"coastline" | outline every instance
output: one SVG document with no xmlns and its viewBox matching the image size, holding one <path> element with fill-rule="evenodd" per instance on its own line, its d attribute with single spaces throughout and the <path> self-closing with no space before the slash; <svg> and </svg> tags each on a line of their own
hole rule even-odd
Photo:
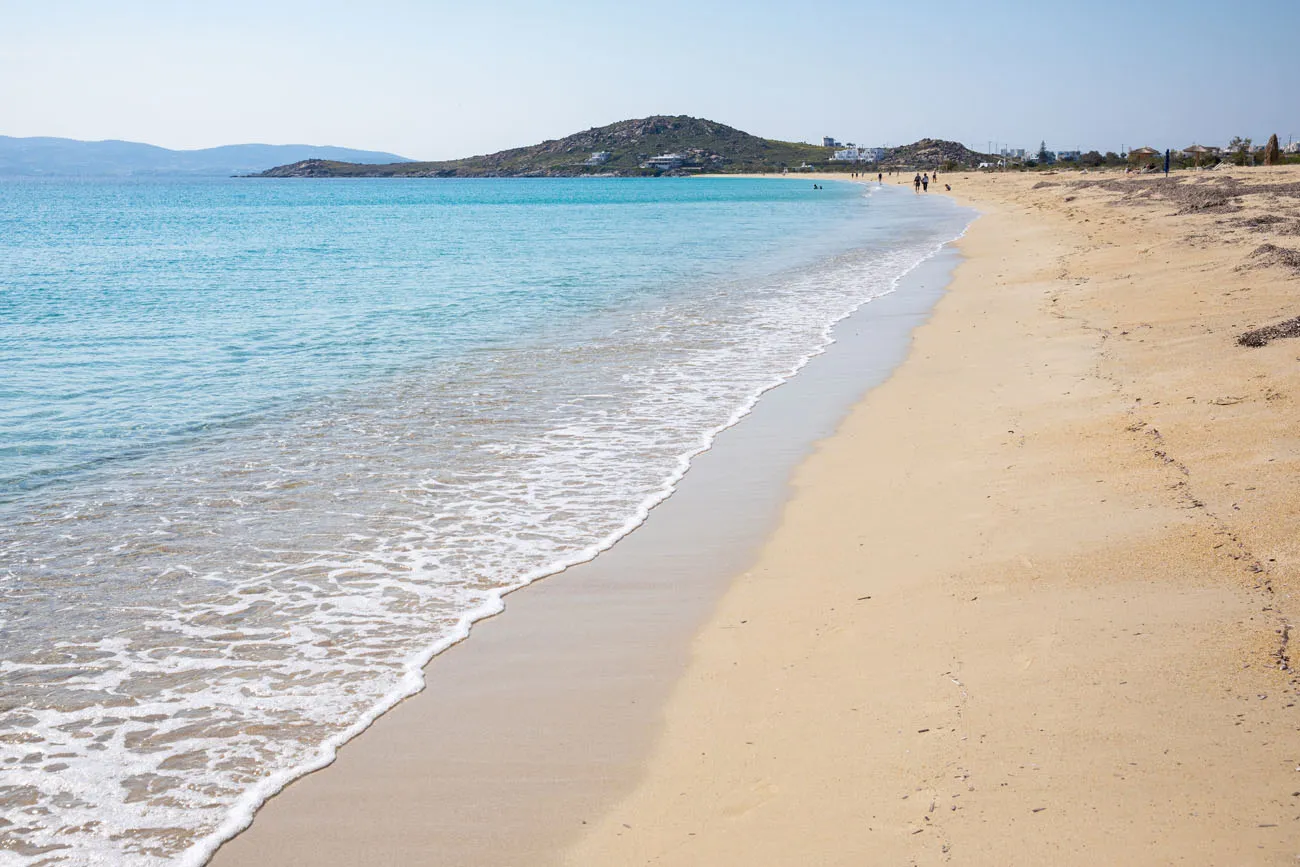
<svg viewBox="0 0 1300 867">
<path fill-rule="evenodd" d="M 340 748 L 335 763 L 292 784 L 261 806 L 251 827 L 222 845 L 209 864 L 348 864 L 371 857 L 400 863 L 435 852 L 439 863 L 510 864 L 548 862 L 609 802 L 629 790 L 650 747 L 667 691 L 681 674 L 689 645 L 731 576 L 750 562 L 765 534 L 776 522 L 790 473 L 816 441 L 829 434 L 866 387 L 887 377 L 906 353 L 911 331 L 941 294 L 955 257 L 945 247 L 904 277 L 898 291 L 874 299 L 834 327 L 834 343 L 812 357 L 796 376 L 764 394 L 750 413 L 719 433 L 716 445 L 694 457 L 689 472 L 671 498 L 655 508 L 647 522 L 595 558 L 510 595 L 507 616 L 476 623 L 472 639 L 440 653 L 425 669 L 427 688 L 385 713 L 370 728 Z"/>
<path fill-rule="evenodd" d="M 510 617 L 486 622 L 433 668 L 449 679 L 399 707 L 341 753 L 337 765 L 290 786 L 212 864 L 350 864 L 360 857 L 404 863 L 543 864 L 962 863 L 1292 863 L 1299 849 L 1295 696 L 1288 644 L 1300 517 L 1290 483 L 1299 462 L 1295 344 L 1238 347 L 1237 333 L 1294 316 L 1288 271 L 1251 258 L 1266 237 L 1244 224 L 1260 202 L 1191 207 L 1122 189 L 1069 186 L 1084 176 L 952 176 L 957 199 L 984 212 L 958 246 L 965 258 L 930 319 L 913 333 L 906 360 L 797 466 L 785 504 L 780 480 L 765 506 L 735 516 L 759 550 L 757 559 L 698 561 L 709 583 L 667 586 L 654 527 L 675 503 L 697 517 L 686 492 L 732 450 L 722 440 L 650 522 L 594 562 L 512 598 Z M 560 655 L 530 660 L 536 629 L 565 629 L 575 600 L 589 613 L 611 603 L 596 570 L 617 567 L 619 555 L 646 566 L 622 628 L 574 634 Z M 450 725 L 480 739 L 439 744 L 443 791 L 429 799 L 430 735 Z M 690 590 L 694 615 L 641 607 L 648 600 Z M 474 701 L 448 708 L 429 701 L 447 685 Z M 717 479 L 751 474 L 738 464 L 719 464 Z M 643 655 L 609 653 L 619 643 Z"/>
<path fill-rule="evenodd" d="M 1248 221 L 1288 205 L 1276 194 L 1244 195 L 1253 184 L 1296 181 L 1298 172 L 1235 172 L 1236 182 L 1185 175 L 1186 189 L 1074 185 L 1098 178 L 951 174 L 957 197 L 984 211 L 959 245 L 966 258 L 902 367 L 863 400 L 795 474 L 794 493 L 756 563 L 735 579 L 693 645 L 690 666 L 666 705 L 664 727 L 638 786 L 566 853 L 565 864 L 1007 863 L 1293 863 L 1299 849 L 1295 691 L 1288 640 L 1300 552 L 1293 478 L 1300 461 L 1295 398 L 1300 386 L 1295 344 L 1282 339 L 1256 350 L 1236 344 L 1238 333 L 1295 316 L 1292 274 L 1267 256 L 1268 224 Z"/>
</svg>

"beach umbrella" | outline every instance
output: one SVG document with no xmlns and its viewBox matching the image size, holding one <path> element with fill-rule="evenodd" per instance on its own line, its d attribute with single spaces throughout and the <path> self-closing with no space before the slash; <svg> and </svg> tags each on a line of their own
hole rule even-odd
<svg viewBox="0 0 1300 867">
<path fill-rule="evenodd" d="M 1147 163 L 1160 155 L 1160 151 L 1150 147 L 1141 147 L 1130 150 L 1129 154 L 1129 160 L 1136 165 Z"/>
<path fill-rule="evenodd" d="M 1203 157 L 1214 153 L 1214 149 L 1209 147 L 1203 146 L 1198 144 L 1194 144 L 1182 150 L 1182 153 L 1193 157 L 1196 166 L 1199 166 Z"/>
</svg>

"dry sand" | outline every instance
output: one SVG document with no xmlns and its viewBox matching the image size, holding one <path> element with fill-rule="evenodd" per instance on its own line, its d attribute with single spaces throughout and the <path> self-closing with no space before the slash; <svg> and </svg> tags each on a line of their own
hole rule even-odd
<svg viewBox="0 0 1300 867">
<path fill-rule="evenodd" d="M 756 565 L 737 578 L 694 645 L 689 669 L 667 702 L 663 730 L 639 785 L 566 853 L 570 865 L 1165 864 L 1294 864 L 1300 855 L 1300 720 L 1287 646 L 1300 558 L 1300 341 L 1280 338 L 1256 348 L 1238 345 L 1239 334 L 1300 316 L 1300 190 L 1300 171 L 1262 169 L 1161 179 L 1092 175 L 947 175 L 955 194 L 985 211 L 960 246 L 968 258 L 901 369 L 865 399 L 795 475 L 795 493 Z"/>
</svg>

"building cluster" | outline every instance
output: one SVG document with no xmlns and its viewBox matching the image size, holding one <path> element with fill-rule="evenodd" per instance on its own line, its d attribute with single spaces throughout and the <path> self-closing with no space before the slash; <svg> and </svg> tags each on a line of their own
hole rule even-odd
<svg viewBox="0 0 1300 867">
<path fill-rule="evenodd" d="M 1185 148 L 1171 150 L 1172 155 L 1185 159 L 1190 159 L 1198 161 L 1213 158 L 1222 158 L 1238 152 L 1234 146 L 1218 147 L 1194 144 Z M 1044 154 L 1031 152 L 1024 149 L 1001 148 L 999 154 L 1001 161 L 995 165 L 1010 164 L 1027 160 L 1039 160 Z M 1143 146 L 1133 148 L 1119 156 L 1138 161 L 1163 158 L 1165 151 L 1156 148 Z M 1067 162 L 1076 162 L 1084 155 L 1078 150 L 1064 150 L 1059 152 L 1045 151 L 1046 163 Z M 1300 154 L 1300 141 L 1293 141 L 1282 147 L 1282 152 L 1291 155 Z M 1264 147 L 1256 144 L 1250 147 L 1250 152 L 1261 153 Z M 993 167 L 994 163 L 983 163 L 980 167 Z"/>
<path fill-rule="evenodd" d="M 721 158 L 715 154 L 707 154 L 699 148 L 691 148 L 688 153 L 668 153 L 648 158 L 640 164 L 641 168 L 666 172 L 710 162 L 720 162 Z M 886 160 L 888 148 L 861 146 L 851 142 L 844 144 L 829 136 L 823 138 L 823 147 L 836 148 L 829 160 L 836 162 L 863 163 L 878 163 Z M 999 152 L 999 162 L 982 162 L 979 168 L 994 168 L 1040 158 L 1041 154 L 1018 148 L 1002 147 Z M 1220 157 L 1235 152 L 1232 148 L 1218 148 L 1195 144 L 1176 152 L 1183 157 L 1198 160 L 1213 157 Z M 1046 163 L 1078 162 L 1084 156 L 1080 150 L 1064 150 L 1058 152 L 1046 151 Z M 1164 152 L 1151 147 L 1139 147 L 1121 155 L 1131 160 L 1141 160 L 1163 157 Z M 584 163 L 588 166 L 598 166 L 609 162 L 614 155 L 608 151 L 595 151 Z M 1285 154 L 1300 154 L 1300 142 L 1290 142 L 1282 149 Z M 798 168 L 807 170 L 813 168 L 805 165 Z M 1255 146 L 1252 150 L 1263 151 L 1262 147 Z"/>
<path fill-rule="evenodd" d="M 836 150 L 830 160 L 841 162 L 879 162 L 885 158 L 887 149 L 882 147 L 866 147 L 850 145 L 842 149 Z"/>
<path fill-rule="evenodd" d="M 1192 158 L 1212 156 L 1221 157 L 1227 154 L 1238 153 L 1237 149 L 1232 146 L 1221 148 L 1195 144 L 1181 150 L 1181 156 Z M 1300 141 L 1292 141 L 1281 148 L 1282 152 L 1288 154 L 1300 154 Z M 1257 153 L 1263 153 L 1264 146 L 1256 144 L 1249 149 Z"/>
<path fill-rule="evenodd" d="M 870 147 L 856 145 L 852 142 L 845 144 L 836 140 L 832 137 L 823 137 L 823 147 L 837 148 L 830 159 L 835 162 L 860 162 L 873 163 L 882 161 L 886 157 L 887 149 L 882 147 Z"/>
</svg>

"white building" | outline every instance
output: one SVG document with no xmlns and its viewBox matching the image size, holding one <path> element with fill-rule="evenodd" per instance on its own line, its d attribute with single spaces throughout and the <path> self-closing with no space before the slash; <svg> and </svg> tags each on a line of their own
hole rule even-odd
<svg viewBox="0 0 1300 867">
<path fill-rule="evenodd" d="M 606 164 L 612 157 L 612 152 L 604 151 L 591 152 L 590 157 L 585 161 L 585 165 L 592 166 Z"/>
<path fill-rule="evenodd" d="M 823 137 L 823 147 L 837 147 L 841 144 L 832 137 Z"/>
<path fill-rule="evenodd" d="M 1296 141 L 1288 144 L 1282 149 L 1284 153 L 1291 154 L 1300 154 L 1300 141 Z"/>
<path fill-rule="evenodd" d="M 1000 151 L 1000 156 L 1007 159 L 1018 160 L 1024 160 L 1026 156 L 1026 150 L 1022 148 L 1012 149 L 1014 148 L 1002 148 Z"/>
<path fill-rule="evenodd" d="M 1070 162 L 1077 161 L 1081 156 L 1081 152 L 1077 150 L 1066 150 L 1057 152 L 1056 157 L 1057 161 L 1066 161 Z"/>
<path fill-rule="evenodd" d="M 641 164 L 641 168 L 651 168 L 666 171 L 675 169 L 681 167 L 685 160 L 681 154 L 671 153 L 650 158 L 645 163 Z"/>
<path fill-rule="evenodd" d="M 878 162 L 884 159 L 886 154 L 886 149 L 879 147 L 848 147 L 834 152 L 830 160 L 844 162 Z"/>
</svg>

